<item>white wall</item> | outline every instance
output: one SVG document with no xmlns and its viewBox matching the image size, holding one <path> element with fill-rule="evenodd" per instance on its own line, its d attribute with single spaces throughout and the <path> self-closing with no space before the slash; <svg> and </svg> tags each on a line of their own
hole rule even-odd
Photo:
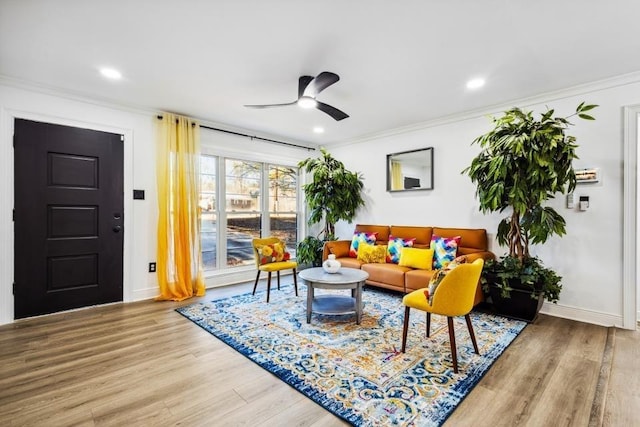
<svg viewBox="0 0 640 427">
<path fill-rule="evenodd" d="M 623 107 L 640 103 L 640 77 L 633 82 L 623 81 L 578 88 L 515 105 L 543 113 L 547 106 L 563 116 L 571 115 L 581 101 L 601 105 L 593 111 L 596 121 L 572 119 L 575 124 L 569 131 L 577 138 L 579 159 L 575 163 L 576 168 L 599 167 L 603 178 L 599 184 L 580 184 L 575 192 L 576 200 L 581 194 L 591 197 L 588 212 L 566 209 L 564 196 L 549 203 L 567 220 L 567 236 L 553 238 L 545 244 L 531 247 L 532 252 L 563 277 L 563 289 L 558 305 L 545 303 L 544 312 L 604 325 L 622 325 L 623 163 Z M 472 117 L 331 148 L 330 152 L 351 170 L 362 172 L 365 180 L 366 208 L 359 213 L 353 224 L 340 223 L 336 229 L 340 237 L 349 237 L 356 223 L 486 228 L 490 237 L 490 248 L 499 256 L 507 250 L 499 247 L 495 241 L 495 232 L 501 214 L 484 215 L 479 212 L 474 187 L 469 178 L 461 172 L 479 152 L 479 146 L 470 144 L 476 137 L 490 130 L 492 123 L 484 113 Z M 402 193 L 385 192 L 385 154 L 434 146 L 434 190 Z M 485 114 L 496 115 L 513 105 L 508 105 Z"/>
<path fill-rule="evenodd" d="M 14 239 L 12 218 L 14 185 L 12 148 L 14 117 L 124 134 L 125 138 L 124 160 L 125 222 L 123 297 L 125 302 L 146 298 L 157 294 L 155 276 L 147 273 L 147 263 L 155 259 L 155 184 L 153 134 L 153 114 L 128 111 L 10 86 L 0 85 L 0 168 L 2 175 L 0 182 L 0 198 L 3 202 L 0 211 L 0 324 L 13 321 L 13 297 L 11 288 L 13 281 L 13 245 Z M 146 200 L 132 200 L 133 188 L 146 190 Z"/>
<path fill-rule="evenodd" d="M 155 166 L 155 129 L 156 113 L 99 103 L 75 97 L 46 92 L 30 87 L 18 87 L 0 82 L 0 199 L 2 203 L 0 209 L 0 324 L 12 322 L 14 317 L 12 287 L 13 279 L 13 247 L 14 237 L 12 216 L 14 187 L 12 144 L 14 117 L 125 134 L 124 164 L 125 222 L 123 296 L 125 302 L 151 298 L 158 294 L 156 274 L 147 272 L 148 263 L 156 259 L 156 226 L 157 210 Z M 203 129 L 201 135 L 203 150 L 211 154 L 232 156 L 244 159 L 266 161 L 284 160 L 284 164 L 295 165 L 297 161 L 315 154 L 311 151 L 272 144 Z M 207 286 L 217 286 L 255 278 L 255 269 L 242 275 L 222 274 L 207 277 Z M 145 200 L 132 200 L 132 189 L 145 189 Z"/>
</svg>

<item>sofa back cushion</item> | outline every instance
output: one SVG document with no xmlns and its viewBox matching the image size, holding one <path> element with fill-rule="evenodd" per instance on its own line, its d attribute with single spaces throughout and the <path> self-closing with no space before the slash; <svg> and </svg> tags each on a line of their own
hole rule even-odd
<svg viewBox="0 0 640 427">
<path fill-rule="evenodd" d="M 390 228 L 390 234 L 396 237 L 407 239 L 415 239 L 413 247 L 424 247 L 429 248 L 431 240 L 432 232 L 433 228 L 426 226 L 398 226 L 392 225 Z"/>
<path fill-rule="evenodd" d="M 450 228 L 445 228 L 433 227 L 433 234 L 440 237 L 451 238 L 458 236 L 461 237 L 458 247 L 457 255 L 463 255 L 479 251 L 488 251 L 487 234 L 485 229 Z"/>
<path fill-rule="evenodd" d="M 351 241 L 347 241 L 347 243 L 336 241 L 327 241 L 324 245 L 329 254 L 334 254 L 338 258 L 349 257 L 350 245 Z"/>
<path fill-rule="evenodd" d="M 389 226 L 385 225 L 377 225 L 357 224 L 355 228 L 355 232 L 366 233 L 370 234 L 373 233 L 377 233 L 377 242 L 381 243 L 386 245 L 389 239 Z"/>
</svg>

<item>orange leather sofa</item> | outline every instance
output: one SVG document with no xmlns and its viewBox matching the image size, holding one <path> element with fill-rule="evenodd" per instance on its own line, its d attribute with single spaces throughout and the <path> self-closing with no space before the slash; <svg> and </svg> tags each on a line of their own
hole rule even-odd
<svg viewBox="0 0 640 427">
<path fill-rule="evenodd" d="M 485 229 L 447 228 L 424 226 L 367 225 L 359 224 L 355 227 L 355 232 L 377 233 L 376 245 L 387 245 L 390 234 L 395 238 L 411 239 L 415 238 L 413 248 L 429 248 L 432 235 L 448 238 L 457 236 L 461 237 L 457 252 L 457 256 L 466 255 L 468 263 L 480 258 L 487 259 L 495 259 L 495 255 L 488 250 L 487 234 Z M 327 241 L 324 246 L 323 260 L 327 259 L 329 254 L 334 254 L 343 267 L 361 269 L 369 273 L 368 285 L 395 290 L 405 293 L 427 287 L 435 270 L 423 270 L 402 266 L 392 263 L 365 263 L 355 258 L 349 257 L 349 251 L 351 244 L 351 240 Z M 474 304 L 475 305 L 484 300 L 481 286 L 477 287 Z"/>
</svg>

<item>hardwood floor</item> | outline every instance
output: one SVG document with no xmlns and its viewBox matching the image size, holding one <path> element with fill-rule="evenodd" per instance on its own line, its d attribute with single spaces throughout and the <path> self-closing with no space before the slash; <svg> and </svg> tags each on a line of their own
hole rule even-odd
<svg viewBox="0 0 640 427">
<path fill-rule="evenodd" d="M 0 426 L 241 426 L 339 426 L 345 423 L 174 311 L 176 307 L 198 301 L 192 299 L 181 303 L 149 301 L 112 305 L 24 320 L 0 327 Z M 447 421 L 445 426 L 640 426 L 640 332 L 612 329 L 541 315 L 538 320 L 523 331 Z M 205 300 L 251 291 L 252 283 L 208 290 Z"/>
</svg>

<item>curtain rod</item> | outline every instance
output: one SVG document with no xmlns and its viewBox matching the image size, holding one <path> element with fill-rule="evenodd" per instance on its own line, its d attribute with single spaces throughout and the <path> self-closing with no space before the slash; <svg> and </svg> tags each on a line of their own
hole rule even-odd
<svg viewBox="0 0 640 427">
<path fill-rule="evenodd" d="M 254 139 L 290 146 L 298 148 L 306 149 L 310 151 L 316 150 L 315 148 L 296 144 L 287 142 L 279 141 L 271 139 L 254 136 L 238 132 L 231 131 L 223 129 L 201 125 L 199 127 L 206 129 L 235 135 L 249 138 L 253 140 Z M 164 117 L 161 115 L 157 115 L 157 118 L 161 120 Z"/>
</svg>

